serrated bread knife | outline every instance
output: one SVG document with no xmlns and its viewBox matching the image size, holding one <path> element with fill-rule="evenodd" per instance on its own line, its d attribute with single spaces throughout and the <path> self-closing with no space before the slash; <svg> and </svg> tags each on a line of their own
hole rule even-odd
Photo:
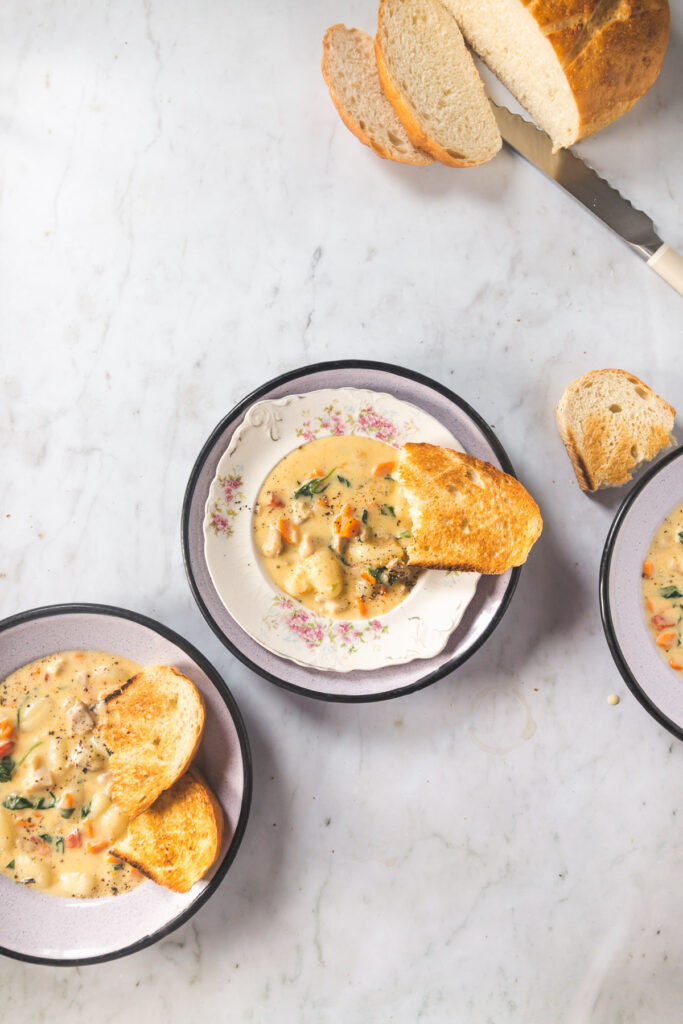
<svg viewBox="0 0 683 1024">
<path fill-rule="evenodd" d="M 564 189 L 619 236 L 660 276 L 683 296 L 683 257 L 659 238 L 649 217 L 637 209 L 570 150 L 566 149 L 553 153 L 551 140 L 544 132 L 518 115 L 512 113 L 506 108 L 490 102 L 500 131 L 506 143 Z"/>
</svg>

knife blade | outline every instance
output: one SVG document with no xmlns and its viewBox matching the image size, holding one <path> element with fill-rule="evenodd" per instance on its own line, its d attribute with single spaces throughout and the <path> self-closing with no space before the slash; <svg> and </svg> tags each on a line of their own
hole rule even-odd
<svg viewBox="0 0 683 1024">
<path fill-rule="evenodd" d="M 568 148 L 553 152 L 552 142 L 547 134 L 520 116 L 491 101 L 491 106 L 503 139 L 510 147 L 535 166 L 578 201 L 617 235 L 658 274 L 683 296 L 683 256 L 664 243 L 655 231 L 652 219 L 633 205 Z"/>
</svg>

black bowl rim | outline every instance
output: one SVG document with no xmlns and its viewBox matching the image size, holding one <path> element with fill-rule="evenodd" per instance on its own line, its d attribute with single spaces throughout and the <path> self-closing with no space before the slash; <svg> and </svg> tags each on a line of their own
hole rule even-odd
<svg viewBox="0 0 683 1024">
<path fill-rule="evenodd" d="M 189 529 L 190 507 L 199 475 L 218 438 L 226 428 L 252 405 L 278 386 L 322 372 L 340 369 L 364 369 L 381 371 L 419 383 L 439 393 L 459 408 L 479 427 L 498 458 L 504 471 L 515 477 L 514 468 L 505 450 L 490 426 L 465 400 L 443 385 L 416 371 L 379 361 L 350 359 L 318 362 L 294 369 L 276 377 L 254 390 L 234 406 L 230 412 L 220 420 L 202 447 L 192 469 L 185 492 L 181 520 L 181 540 L 183 560 L 191 592 L 208 625 L 219 639 L 237 659 L 261 677 L 288 691 L 310 698 L 339 703 L 368 703 L 397 698 L 422 689 L 438 681 L 465 663 L 488 639 L 499 624 L 509 605 L 519 580 L 521 567 L 512 568 L 507 588 L 491 621 L 476 642 L 460 655 L 410 684 L 376 694 L 333 694 L 302 687 L 284 680 L 250 659 L 224 634 L 202 598 L 190 563 L 189 544 Z"/>
<path fill-rule="evenodd" d="M 615 543 L 620 529 L 629 510 L 643 491 L 658 474 L 672 462 L 683 455 L 683 448 L 675 448 L 648 470 L 623 500 L 610 527 L 605 543 L 601 560 L 599 582 L 599 602 L 604 633 L 613 659 L 620 673 L 633 695 L 655 720 L 680 740 L 683 740 L 683 729 L 662 712 L 646 693 L 629 667 L 621 650 L 614 625 L 609 594 L 609 580 Z"/>
<path fill-rule="evenodd" d="M 187 909 L 160 928 L 132 944 L 115 951 L 91 957 L 69 958 L 41 957 L 22 953 L 0 946 L 0 954 L 13 959 L 36 964 L 67 967 L 97 964 L 115 960 L 137 952 L 163 939 L 188 921 L 206 902 L 219 886 L 236 856 L 245 832 L 251 804 L 253 781 L 253 766 L 247 731 L 239 708 L 227 685 L 208 659 L 189 642 L 165 625 L 143 614 L 108 604 L 74 602 L 37 607 L 0 620 L 0 635 L 10 628 L 23 623 L 63 614 L 93 614 L 126 619 L 145 626 L 182 649 L 201 669 L 213 683 L 231 715 L 238 735 L 243 766 L 244 782 L 241 809 L 230 845 L 217 871 L 204 890 Z"/>
</svg>

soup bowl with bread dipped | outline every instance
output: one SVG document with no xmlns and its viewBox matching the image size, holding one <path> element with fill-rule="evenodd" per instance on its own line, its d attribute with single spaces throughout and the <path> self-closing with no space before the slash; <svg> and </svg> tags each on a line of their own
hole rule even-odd
<svg viewBox="0 0 683 1024">
<path fill-rule="evenodd" d="M 27 612 L 0 622 L 0 886 L 3 910 L 0 920 L 0 951 L 22 959 L 59 964 L 98 962 L 127 954 L 163 937 L 197 911 L 218 885 L 237 852 L 246 824 L 251 792 L 251 768 L 247 735 L 232 695 L 210 664 L 183 639 L 153 620 L 121 609 L 95 605 L 60 605 Z"/>
<path fill-rule="evenodd" d="M 203 564 L 214 595 L 241 631 L 259 646 L 258 670 L 287 661 L 322 678 L 333 699 L 369 695 L 380 675 L 417 661 L 429 664 L 444 651 L 466 617 L 484 575 L 510 578 L 542 531 L 539 510 L 522 485 L 493 457 L 491 461 L 478 457 L 484 445 L 474 443 L 477 454 L 466 452 L 460 438 L 469 434 L 404 397 L 370 388 L 342 387 L 305 390 L 253 402 L 230 434 L 227 445 L 218 451 L 202 507 Z M 197 516 L 197 484 L 191 480 L 184 513 L 184 531 Z M 199 594 L 192 550 L 186 550 L 186 562 L 195 593 L 206 614 L 205 593 Z M 476 413 L 466 410 L 469 430 Z M 216 629 L 216 616 L 207 615 Z"/>
</svg>

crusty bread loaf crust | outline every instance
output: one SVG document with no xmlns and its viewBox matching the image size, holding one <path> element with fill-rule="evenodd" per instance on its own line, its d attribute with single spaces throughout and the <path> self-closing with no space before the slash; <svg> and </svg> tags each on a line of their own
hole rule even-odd
<svg viewBox="0 0 683 1024">
<path fill-rule="evenodd" d="M 194 683 L 172 666 L 148 666 L 121 687 L 105 696 L 103 713 L 99 717 L 97 729 L 99 736 L 110 751 L 109 767 L 114 777 L 111 789 L 112 800 L 131 817 L 135 817 L 147 808 L 186 771 L 199 746 L 204 723 L 204 705 L 202 697 Z"/>
<path fill-rule="evenodd" d="M 157 883 L 178 892 L 188 892 L 196 882 L 204 876 L 213 864 L 221 848 L 224 824 L 222 808 L 198 769 L 193 765 L 171 788 L 162 793 L 151 807 L 131 821 L 124 837 L 111 848 L 112 853 L 133 866 Z"/>
<path fill-rule="evenodd" d="M 668 40 L 670 18 L 668 0 L 441 0 L 457 19 L 467 40 L 554 141 L 556 147 L 569 146 L 609 124 L 632 107 L 650 88 L 660 71 Z M 518 51 L 521 35 L 535 51 L 525 66 L 523 54 Z M 535 23 L 543 39 L 530 38 Z M 547 54 L 541 40 L 550 44 Z M 557 93 L 552 100 L 547 90 Z"/>
<path fill-rule="evenodd" d="M 378 12 L 378 28 L 375 43 L 375 53 L 381 87 L 397 114 L 413 144 L 429 153 L 441 163 L 455 167 L 469 167 L 482 164 L 497 154 L 502 142 L 480 78 L 453 15 L 437 0 L 380 0 Z M 402 50 L 407 45 L 405 32 L 399 33 L 402 27 L 396 24 L 405 10 L 409 15 L 407 24 L 420 20 L 429 25 L 419 45 L 422 66 L 413 68 L 413 62 L 406 49 L 403 69 L 399 70 L 396 60 L 390 57 L 390 50 L 398 44 Z M 458 107 L 458 115 L 463 126 L 461 148 L 437 136 L 442 135 L 436 123 L 442 107 L 444 111 Z M 411 85 L 398 80 L 413 74 L 412 87 L 422 86 L 428 90 L 430 80 L 437 84 L 440 97 L 428 111 L 417 111 L 415 98 L 410 96 Z M 432 44 L 434 52 L 429 54 L 425 52 L 428 44 Z"/>
<path fill-rule="evenodd" d="M 427 568 L 456 570 L 489 574 L 500 574 L 524 562 L 542 530 L 542 519 L 537 505 L 519 481 L 486 462 L 464 453 L 423 443 L 408 443 L 402 447 L 396 474 L 410 505 L 412 524 L 411 538 L 408 543 L 409 564 Z"/>
<path fill-rule="evenodd" d="M 334 104 L 345 125 L 363 143 L 384 159 L 415 165 L 427 165 L 433 163 L 434 157 L 413 145 L 395 111 L 382 91 L 377 70 L 373 38 L 357 28 L 348 29 L 340 23 L 327 29 L 323 43 L 322 72 Z"/>
<path fill-rule="evenodd" d="M 593 134 L 627 111 L 646 93 L 658 76 L 668 43 L 670 20 L 668 0 L 564 0 L 560 4 L 544 0 L 522 0 L 536 19 L 542 32 L 547 36 L 557 54 L 577 103 L 579 114 L 579 128 L 577 140 Z"/>
<path fill-rule="evenodd" d="M 585 374 L 566 388 L 556 409 L 557 426 L 582 491 L 594 491 L 602 487 L 622 485 L 630 480 L 634 470 L 643 462 L 651 460 L 661 450 L 669 445 L 676 411 L 635 375 L 619 369 L 603 369 Z"/>
</svg>

